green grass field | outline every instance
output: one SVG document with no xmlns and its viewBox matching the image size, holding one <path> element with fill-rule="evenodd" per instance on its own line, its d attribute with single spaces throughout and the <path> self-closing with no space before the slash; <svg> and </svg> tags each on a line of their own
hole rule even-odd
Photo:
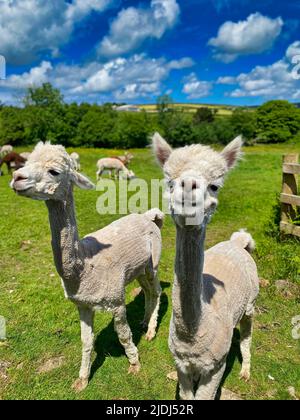
<svg viewBox="0 0 300 420">
<path fill-rule="evenodd" d="M 205 107 L 206 108 L 215 109 L 217 112 L 217 116 L 222 117 L 227 117 L 232 115 L 232 107 L 224 105 L 213 105 L 185 103 L 177 103 L 172 105 L 177 109 L 187 113 L 196 113 L 197 109 Z M 157 112 L 157 105 L 153 104 L 148 104 L 150 105 L 139 105 L 140 108 L 148 112 Z"/>
<path fill-rule="evenodd" d="M 141 358 L 142 369 L 136 377 L 127 374 L 128 362 L 113 330 L 112 317 L 108 314 L 98 314 L 96 318 L 96 350 L 90 385 L 82 394 L 76 395 L 71 389 L 71 385 L 77 377 L 81 358 L 81 348 L 78 316 L 75 306 L 66 300 L 53 264 L 47 213 L 44 204 L 15 196 L 9 187 L 10 177 L 6 175 L 0 179 L 0 314 L 7 319 L 7 341 L 0 343 L 0 399 L 174 399 L 176 394 L 176 383 L 167 379 L 167 374 L 174 369 L 173 360 L 169 352 L 167 343 L 171 306 L 171 296 L 175 242 L 175 228 L 168 216 L 163 231 L 163 253 L 160 270 L 163 292 L 157 337 L 151 344 L 145 341 L 139 324 L 143 314 L 143 296 L 134 297 L 131 292 L 137 286 L 133 283 L 128 289 L 128 317 Z M 247 227 L 257 242 L 257 250 L 254 256 L 258 264 L 260 277 L 269 281 L 269 286 L 261 289 L 255 323 L 253 350 L 252 378 L 249 384 L 239 381 L 240 362 L 237 353 L 237 342 L 233 342 L 233 349 L 228 365 L 225 386 L 245 399 L 291 399 L 287 387 L 294 387 L 300 398 L 300 341 L 293 340 L 291 319 L 300 313 L 299 242 L 290 238 L 280 242 L 278 237 L 266 233 L 269 223 L 274 220 L 273 208 L 281 188 L 281 168 L 282 154 L 286 152 L 298 152 L 294 146 L 258 146 L 247 149 L 244 159 L 228 178 L 220 197 L 220 205 L 217 213 L 208 229 L 207 247 L 229 238 L 233 231 Z M 76 190 L 77 215 L 80 233 L 84 235 L 105 226 L 119 216 L 100 216 L 96 211 L 97 191 L 88 192 Z M 161 172 L 155 163 L 150 150 L 135 150 L 132 168 L 138 176 L 147 180 L 161 177 Z M 106 150 L 83 150 L 78 150 L 81 156 L 83 172 L 95 180 L 95 166 L 97 158 L 111 154 Z M 286 295 L 276 290 L 275 282 L 280 279 L 288 280 L 298 286 Z M 40 373 L 41 367 L 54 358 L 60 358 L 60 367 L 45 373 Z"/>
</svg>

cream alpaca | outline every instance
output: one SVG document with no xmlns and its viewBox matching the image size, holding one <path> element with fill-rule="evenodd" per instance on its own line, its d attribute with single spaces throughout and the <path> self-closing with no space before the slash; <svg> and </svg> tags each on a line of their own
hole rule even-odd
<svg viewBox="0 0 300 420">
<path fill-rule="evenodd" d="M 70 156 L 74 163 L 74 166 L 76 171 L 80 171 L 81 170 L 80 157 L 78 153 L 74 152 L 70 154 Z"/>
<path fill-rule="evenodd" d="M 78 233 L 73 198 L 73 186 L 76 185 L 83 189 L 93 189 L 93 185 L 87 178 L 75 171 L 73 161 L 62 146 L 54 146 L 40 143 L 35 149 L 25 166 L 14 173 L 12 187 L 19 195 L 37 200 L 45 201 L 48 209 L 52 236 L 52 244 L 56 268 L 62 279 L 66 297 L 76 304 L 79 310 L 83 348 L 82 361 L 79 378 L 74 384 L 74 388 L 79 391 L 87 386 L 91 368 L 91 358 L 94 339 L 93 328 L 94 312 L 98 310 L 111 311 L 114 316 L 115 329 L 129 359 L 130 371 L 136 373 L 140 368 L 138 351 L 132 340 L 132 334 L 126 318 L 125 287 L 137 277 L 145 294 L 145 317 L 144 322 L 148 327 L 146 340 L 155 338 L 161 290 L 157 275 L 161 251 L 161 229 L 164 215 L 158 210 L 152 210 L 142 215 L 131 215 L 115 222 L 109 226 L 80 240 Z"/>
<path fill-rule="evenodd" d="M 159 162 L 163 168 L 169 188 L 170 206 L 177 230 L 177 246 L 175 269 L 175 278 L 173 290 L 173 313 L 170 327 L 169 346 L 175 359 L 180 387 L 180 395 L 182 399 L 214 399 L 225 371 L 226 361 L 231 345 L 234 328 L 240 323 L 241 329 L 241 350 L 243 358 L 241 377 L 248 381 L 250 377 L 250 350 L 252 334 L 252 319 L 259 286 L 256 264 L 248 252 L 253 250 L 254 243 L 251 235 L 243 231 L 235 233 L 229 241 L 218 244 L 204 253 L 206 227 L 218 204 L 217 196 L 226 174 L 235 164 L 241 154 L 242 141 L 239 137 L 226 147 L 222 153 L 217 153 L 208 147 L 197 145 L 174 150 L 157 134 L 153 137 L 153 147 Z"/>
<path fill-rule="evenodd" d="M 13 147 L 10 145 L 5 145 L 1 147 L 0 150 L 0 157 L 2 157 L 12 152 L 13 151 Z"/>
<path fill-rule="evenodd" d="M 115 174 L 115 178 L 119 178 L 120 174 L 122 172 L 127 179 L 131 179 L 135 177 L 135 175 L 132 171 L 128 170 L 126 166 L 117 158 L 102 158 L 104 159 L 100 159 L 97 163 L 97 179 L 98 181 L 101 177 L 104 171 L 108 170 L 110 174 L 110 178 L 112 174 L 113 171 Z"/>
</svg>

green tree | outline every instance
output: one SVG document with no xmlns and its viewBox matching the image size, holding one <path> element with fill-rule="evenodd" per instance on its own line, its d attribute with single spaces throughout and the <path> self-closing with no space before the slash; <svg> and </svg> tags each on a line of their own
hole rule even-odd
<svg viewBox="0 0 300 420">
<path fill-rule="evenodd" d="M 214 122 L 215 118 L 215 111 L 207 107 L 200 107 L 202 108 L 198 108 L 194 116 L 193 121 L 196 125 L 204 123 L 210 123 Z"/>
<path fill-rule="evenodd" d="M 257 130 L 259 141 L 269 143 L 285 142 L 289 140 L 300 131 L 300 110 L 298 109 L 292 104 L 287 101 L 281 100 L 275 100 L 266 103 L 257 109 Z"/>
<path fill-rule="evenodd" d="M 171 96 L 167 95 L 162 95 L 157 98 L 157 110 L 159 114 L 163 114 L 163 113 L 171 111 L 173 108 L 173 100 Z"/>
<path fill-rule="evenodd" d="M 242 134 L 247 141 L 254 140 L 256 136 L 257 128 L 257 115 L 255 111 L 251 111 L 246 108 L 236 108 L 233 112 L 231 119 L 232 126 L 236 135 Z"/>
<path fill-rule="evenodd" d="M 140 113 L 119 113 L 117 119 L 113 138 L 115 143 L 115 147 L 120 147 L 125 149 L 130 148 L 140 148 L 145 147 L 149 144 L 150 124 L 150 120 L 146 112 Z"/>
<path fill-rule="evenodd" d="M 81 122 L 79 123 L 77 131 L 77 142 L 78 144 L 90 147 L 112 147 L 115 143 L 115 127 L 118 116 L 116 112 L 108 108 L 104 108 L 94 105 L 83 117 Z"/>
<path fill-rule="evenodd" d="M 39 87 L 29 87 L 26 95 L 25 96 L 23 101 L 25 106 L 32 106 L 57 109 L 58 108 L 63 107 L 64 104 L 63 97 L 59 90 L 54 88 L 50 83 L 45 83 Z"/>
<path fill-rule="evenodd" d="M 18 145 L 26 143 L 26 134 L 24 113 L 25 113 L 24 109 L 19 108 L 10 106 L 8 107 L 3 107 L 0 113 L 0 145 L 9 143 L 13 145 Z"/>
<path fill-rule="evenodd" d="M 50 140 L 54 143 L 58 143 L 67 144 L 67 127 L 64 120 L 65 106 L 63 101 L 63 97 L 58 89 L 53 88 L 50 83 L 46 83 L 39 87 L 29 87 L 27 93 L 23 101 L 25 106 L 26 114 L 26 123 L 28 135 L 32 142 L 36 142 L 38 139 L 43 141 Z"/>
</svg>

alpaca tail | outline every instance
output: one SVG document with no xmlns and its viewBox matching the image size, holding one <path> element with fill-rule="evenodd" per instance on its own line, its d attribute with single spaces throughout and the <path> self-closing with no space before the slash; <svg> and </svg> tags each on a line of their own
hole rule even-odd
<svg viewBox="0 0 300 420">
<path fill-rule="evenodd" d="M 162 229 L 163 225 L 164 218 L 165 216 L 163 212 L 162 212 L 158 209 L 151 209 L 145 213 L 145 216 L 151 220 L 153 222 L 160 228 L 158 229 Z"/>
<path fill-rule="evenodd" d="M 239 246 L 246 250 L 251 254 L 255 249 L 256 245 L 254 240 L 252 236 L 244 229 L 242 229 L 238 232 L 236 232 L 232 235 L 230 240 Z"/>
</svg>

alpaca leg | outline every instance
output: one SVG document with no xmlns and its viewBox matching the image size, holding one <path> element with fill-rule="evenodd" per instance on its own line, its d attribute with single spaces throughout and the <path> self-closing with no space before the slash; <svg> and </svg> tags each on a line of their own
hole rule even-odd
<svg viewBox="0 0 300 420">
<path fill-rule="evenodd" d="M 101 178 L 103 171 L 104 170 L 99 169 L 97 173 L 97 180 L 98 182 Z"/>
<path fill-rule="evenodd" d="M 184 369 L 177 367 L 177 373 L 179 385 L 179 395 L 181 400 L 195 400 L 194 391 L 193 375 L 185 369 Z"/>
<path fill-rule="evenodd" d="M 79 375 L 79 379 L 74 383 L 73 388 L 75 391 L 79 392 L 83 390 L 87 387 L 91 369 L 91 359 L 94 343 L 94 335 L 93 331 L 94 317 L 94 311 L 88 308 L 80 307 L 77 309 L 79 310 L 81 329 L 82 351 L 82 360 L 81 367 Z"/>
<path fill-rule="evenodd" d="M 150 314 L 150 318 L 148 326 L 148 330 L 146 336 L 146 341 L 150 341 L 155 337 L 156 333 L 158 316 L 160 304 L 161 291 L 162 291 L 159 280 L 157 274 L 158 273 L 155 273 L 153 279 L 150 280 L 151 289 L 150 292 L 150 306 L 149 310 Z"/>
<path fill-rule="evenodd" d="M 114 322 L 115 330 L 117 333 L 120 342 L 124 348 L 130 364 L 129 373 L 137 374 L 140 369 L 140 367 L 138 351 L 132 340 L 132 333 L 127 321 L 126 312 L 126 307 L 125 305 L 118 308 L 114 311 Z"/>
<path fill-rule="evenodd" d="M 251 346 L 252 342 L 253 322 L 253 315 L 248 316 L 246 314 L 242 319 L 240 325 L 240 331 L 241 339 L 240 346 L 243 360 L 242 364 L 242 368 L 240 374 L 240 378 L 248 381 L 250 380 L 251 358 Z"/>
<path fill-rule="evenodd" d="M 151 311 L 150 313 L 151 305 L 151 291 L 149 283 L 146 275 L 138 277 L 138 281 L 143 290 L 145 299 L 145 311 L 144 318 L 141 324 L 144 328 L 148 327 L 148 326 L 150 319 Z"/>
<path fill-rule="evenodd" d="M 198 400 L 215 400 L 216 396 L 218 390 L 224 374 L 226 367 L 226 363 L 224 363 L 221 368 L 212 374 L 208 376 L 202 377 L 204 376 L 201 376 L 198 388 L 196 392 L 195 399 Z"/>
</svg>

